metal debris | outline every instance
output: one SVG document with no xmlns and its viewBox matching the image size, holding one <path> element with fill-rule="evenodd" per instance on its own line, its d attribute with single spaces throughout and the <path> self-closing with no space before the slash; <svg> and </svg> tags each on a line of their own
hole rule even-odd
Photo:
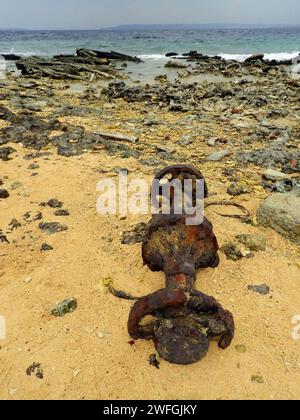
<svg viewBox="0 0 300 420">
<path fill-rule="evenodd" d="M 173 202 L 171 215 L 158 214 L 154 215 L 147 228 L 142 247 L 143 262 L 153 271 L 164 271 L 166 278 L 166 287 L 148 296 L 138 299 L 131 310 L 128 323 L 128 330 L 131 337 L 137 339 L 153 340 L 156 349 L 161 357 L 171 363 L 186 365 L 199 361 L 207 354 L 209 347 L 209 339 L 213 337 L 219 337 L 219 347 L 224 349 L 231 345 L 234 334 L 234 321 L 231 313 L 223 309 L 215 299 L 195 290 L 196 272 L 199 268 L 215 267 L 219 265 L 218 251 L 219 247 L 210 222 L 205 217 L 202 224 L 195 226 L 191 226 L 186 223 L 187 214 L 176 215 L 174 209 Z M 182 165 L 178 165 L 163 169 L 154 179 L 160 181 L 168 175 L 172 180 L 179 179 L 205 180 L 202 174 L 193 167 Z M 145 325 L 140 322 L 148 315 L 152 315 L 156 319 Z M 160 205 L 157 197 L 152 197 L 152 203 L 155 207 Z M 207 186 L 204 180 L 204 192 L 205 198 L 209 195 Z"/>
</svg>

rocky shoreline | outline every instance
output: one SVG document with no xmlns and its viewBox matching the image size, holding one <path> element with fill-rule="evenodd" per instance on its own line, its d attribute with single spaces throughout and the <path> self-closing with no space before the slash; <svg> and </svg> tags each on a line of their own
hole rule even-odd
<svg viewBox="0 0 300 420">
<path fill-rule="evenodd" d="M 0 146 L 16 143 L 39 152 L 46 147 L 55 146 L 58 154 L 67 157 L 79 155 L 90 150 L 104 149 L 111 156 L 118 155 L 125 159 L 131 157 L 136 159 L 143 165 L 157 167 L 175 162 L 187 162 L 191 161 L 190 152 L 199 151 L 198 159 L 192 158 L 193 164 L 202 165 L 206 162 L 216 162 L 228 159 L 234 161 L 236 168 L 252 165 L 282 171 L 287 176 L 281 176 L 280 184 L 261 182 L 263 188 L 281 192 L 293 190 L 300 182 L 300 106 L 299 101 L 300 81 L 291 77 L 288 68 L 293 62 L 270 62 L 265 60 L 263 55 L 252 56 L 243 63 L 228 62 L 218 57 L 211 58 L 193 51 L 179 57 L 186 62 L 176 60 L 167 63 L 166 67 L 174 67 L 179 70 L 177 83 L 170 83 L 165 75 L 150 85 L 130 86 L 124 81 L 110 82 L 103 90 L 95 85 L 91 77 L 85 92 L 80 96 L 80 106 L 73 106 L 68 99 L 57 95 L 57 89 L 67 89 L 46 79 L 79 79 L 82 75 L 91 74 L 97 78 L 114 79 L 122 77 L 117 71 L 113 62 L 141 62 L 138 58 L 114 52 L 108 53 L 90 50 L 78 49 L 75 56 L 57 56 L 50 60 L 33 57 L 17 60 L 16 66 L 23 74 L 19 77 L 11 76 L 1 84 L 1 94 L 0 117 L 6 126 L 0 129 Z M 96 118 L 111 117 L 120 100 L 140 111 L 141 118 L 133 123 L 133 135 L 106 132 L 102 130 L 90 131 L 80 125 L 68 124 L 62 121 L 61 117 Z M 175 129 L 179 124 L 187 133 L 174 144 L 170 137 L 170 144 L 161 143 L 154 145 L 146 140 L 139 142 L 139 135 L 158 131 L 164 123 L 158 118 L 160 112 L 174 114 L 176 121 L 169 129 Z M 190 77 L 202 73 L 217 72 L 226 76 L 226 82 L 185 83 L 186 74 L 180 73 L 184 67 Z M 2 147 L 0 156 L 5 162 L 13 157 L 14 149 L 10 147 Z M 213 136 L 213 124 L 221 126 L 224 136 Z M 196 144 L 198 135 L 206 135 L 204 146 Z M 203 155 L 205 149 L 221 149 L 221 150 Z M 147 118 L 151 110 L 155 118 Z M 172 60 L 177 57 L 176 53 L 171 53 Z M 195 134 L 191 133 L 190 126 L 194 127 Z M 251 81 L 246 77 L 255 76 Z M 191 60 L 195 65 L 187 65 Z M 234 195 L 239 195 L 236 188 Z"/>
</svg>

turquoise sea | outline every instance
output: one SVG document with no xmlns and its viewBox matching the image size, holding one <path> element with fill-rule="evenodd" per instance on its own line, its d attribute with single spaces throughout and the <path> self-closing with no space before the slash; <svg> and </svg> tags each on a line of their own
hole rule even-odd
<svg viewBox="0 0 300 420">
<path fill-rule="evenodd" d="M 114 50 L 139 56 L 146 60 L 161 60 L 166 52 L 176 52 L 180 54 L 192 50 L 196 50 L 204 54 L 235 58 L 241 60 L 252 53 L 266 53 L 268 57 L 281 59 L 294 57 L 300 53 L 300 26 L 297 27 L 234 28 L 191 29 L 148 29 L 81 31 L 54 31 L 48 30 L 40 31 L 0 30 L 0 53 L 13 53 L 23 55 L 50 55 L 65 53 L 74 53 L 77 47 L 108 50 Z"/>
</svg>

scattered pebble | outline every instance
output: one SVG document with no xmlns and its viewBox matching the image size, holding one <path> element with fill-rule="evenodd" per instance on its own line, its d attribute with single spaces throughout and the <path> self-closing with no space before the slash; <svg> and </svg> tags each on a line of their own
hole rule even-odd
<svg viewBox="0 0 300 420">
<path fill-rule="evenodd" d="M 238 242 L 246 246 L 249 250 L 258 252 L 259 251 L 266 251 L 267 241 L 265 237 L 261 235 L 249 234 L 244 234 L 236 236 Z"/>
<path fill-rule="evenodd" d="M 56 317 L 62 317 L 67 314 L 69 313 L 73 313 L 77 308 L 77 300 L 74 298 L 68 298 L 63 301 L 59 302 L 52 308 L 50 312 L 51 314 L 52 315 Z"/>
<path fill-rule="evenodd" d="M 5 189 L 0 189 L 0 199 L 5 199 L 9 197 L 9 194 L 7 190 Z"/>
<path fill-rule="evenodd" d="M 227 189 L 227 193 L 232 196 L 238 196 L 244 194 L 248 194 L 252 192 L 252 188 L 242 183 L 234 183 Z"/>
<path fill-rule="evenodd" d="M 248 286 L 248 290 L 255 292 L 262 295 L 268 295 L 270 292 L 270 287 L 264 284 L 262 285 L 250 285 Z"/>
<path fill-rule="evenodd" d="M 62 232 L 68 230 L 68 228 L 66 225 L 62 225 L 59 223 L 55 222 L 52 222 L 48 223 L 41 223 L 39 224 L 39 228 L 47 234 L 54 234 L 60 232 Z"/>
<path fill-rule="evenodd" d="M 47 203 L 48 206 L 52 208 L 62 208 L 63 206 L 63 202 L 60 201 L 56 199 L 50 199 Z"/>
<path fill-rule="evenodd" d="M 157 356 L 155 354 L 151 354 L 153 355 L 150 355 L 149 360 L 150 365 L 154 367 L 159 370 L 160 368 L 160 363 L 157 359 Z"/>
<path fill-rule="evenodd" d="M 71 214 L 68 212 L 70 211 L 61 209 L 56 211 L 55 210 L 54 215 L 59 217 L 68 216 Z"/>
<path fill-rule="evenodd" d="M 43 252 L 45 252 L 53 250 L 53 247 L 45 243 L 44 242 L 41 246 L 40 250 Z"/>
<path fill-rule="evenodd" d="M 44 375 L 42 367 L 40 363 L 33 363 L 32 365 L 27 368 L 26 373 L 29 376 L 35 375 L 38 379 L 43 379 L 44 377 Z"/>
<path fill-rule="evenodd" d="M 234 261 L 237 261 L 243 258 L 244 256 L 244 255 L 240 249 L 234 244 L 230 242 L 226 244 L 221 247 L 221 251 L 228 257 L 226 258 Z"/>
<path fill-rule="evenodd" d="M 285 180 L 286 179 L 290 177 L 286 174 L 282 172 L 275 170 L 271 169 L 267 169 L 263 174 L 263 177 L 268 180 L 277 181 Z"/>
</svg>

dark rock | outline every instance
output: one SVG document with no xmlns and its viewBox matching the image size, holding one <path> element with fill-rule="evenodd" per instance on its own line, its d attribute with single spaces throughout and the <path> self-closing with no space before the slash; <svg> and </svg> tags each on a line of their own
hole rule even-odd
<svg viewBox="0 0 300 420">
<path fill-rule="evenodd" d="M 296 179 L 286 179 L 281 181 L 273 182 L 263 182 L 262 185 L 265 189 L 272 192 L 285 193 L 290 192 L 295 189 L 300 189 L 300 178 Z"/>
<path fill-rule="evenodd" d="M 68 210 L 66 210 L 60 209 L 62 210 L 58 210 L 54 212 L 54 215 L 60 217 L 65 216 L 69 216 L 70 214 Z"/>
<path fill-rule="evenodd" d="M 174 57 L 179 55 L 180 54 L 173 52 L 169 52 L 171 53 L 167 53 L 165 56 L 169 58 L 170 57 Z"/>
<path fill-rule="evenodd" d="M 21 59 L 23 57 L 13 54 L 1 54 L 5 59 L 7 61 L 17 61 Z"/>
<path fill-rule="evenodd" d="M 52 208 L 62 208 L 64 204 L 64 203 L 56 199 L 50 199 L 47 203 L 48 206 Z"/>
<path fill-rule="evenodd" d="M 242 151 L 238 152 L 237 157 L 238 162 L 245 164 L 253 163 L 254 164 L 261 167 L 275 167 L 280 165 L 284 173 L 289 173 L 300 172 L 300 151 L 296 150 L 290 150 L 283 145 L 274 144 L 273 146 L 249 152 L 244 152 Z"/>
<path fill-rule="evenodd" d="M 20 226 L 21 228 L 21 223 L 17 221 L 14 217 L 14 219 L 12 219 L 9 225 L 10 232 L 11 231 L 12 231 L 19 228 Z"/>
<path fill-rule="evenodd" d="M 69 313 L 73 313 L 77 308 L 77 300 L 74 298 L 69 298 L 65 300 L 56 304 L 51 310 L 50 312 L 51 314 L 52 315 L 56 317 L 62 317 L 67 314 Z"/>
<path fill-rule="evenodd" d="M 0 119 L 6 120 L 10 122 L 13 122 L 17 116 L 13 113 L 8 109 L 3 106 L 0 105 Z"/>
<path fill-rule="evenodd" d="M 142 60 L 136 57 L 131 56 L 116 52 L 113 51 L 109 52 L 95 50 L 81 49 L 77 49 L 76 53 L 77 53 L 78 56 L 90 56 L 102 59 L 114 60 L 123 61 L 129 61 L 139 63 L 143 62 L 142 61 Z"/>
<path fill-rule="evenodd" d="M 249 290 L 262 295 L 268 295 L 270 292 L 270 287 L 264 284 L 262 285 L 250 285 L 248 286 L 248 290 Z"/>
<path fill-rule="evenodd" d="M 10 160 L 10 155 L 15 152 L 17 151 L 11 147 L 1 147 L 0 150 L 0 160 L 6 161 Z"/>
<path fill-rule="evenodd" d="M 150 365 L 154 367 L 159 370 L 160 368 L 160 363 L 157 359 L 157 356 L 155 354 L 151 354 L 153 355 L 150 355 L 149 360 Z"/>
<path fill-rule="evenodd" d="M 39 224 L 39 228 L 47 234 L 54 234 L 60 232 L 62 232 L 68 230 L 68 227 L 59 223 L 53 222 L 48 223 L 44 222 L 46 223 L 41 223 Z"/>
<path fill-rule="evenodd" d="M 40 363 L 34 363 L 26 369 L 26 373 L 28 376 L 32 376 L 33 375 L 37 377 L 37 378 L 42 380 L 44 377 L 44 375 L 42 367 Z"/>
<path fill-rule="evenodd" d="M 251 63 L 259 61 L 263 61 L 264 58 L 264 54 L 255 54 L 257 55 L 252 55 L 252 56 L 247 58 L 245 61 L 245 63 Z"/>
<path fill-rule="evenodd" d="M 7 238 L 2 232 L 1 230 L 0 232 L 0 243 L 8 243 L 9 245 L 9 242 Z"/>
<path fill-rule="evenodd" d="M 136 225 L 132 231 L 124 232 L 121 239 L 121 243 L 124 244 L 129 245 L 138 243 L 142 243 L 146 232 L 147 226 L 147 225 L 143 223 L 139 223 L 141 224 Z"/>
<path fill-rule="evenodd" d="M 5 189 L 0 189 L 0 199 L 5 199 L 9 197 L 9 194 L 7 190 Z"/>
<path fill-rule="evenodd" d="M 244 256 L 240 249 L 234 244 L 232 243 L 227 243 L 221 247 L 221 251 L 226 255 L 227 259 L 234 260 L 232 261 L 237 261 L 243 258 Z"/>
<path fill-rule="evenodd" d="M 43 252 L 45 252 L 53 250 L 53 247 L 45 243 L 44 242 L 41 246 L 40 250 Z"/>
</svg>

